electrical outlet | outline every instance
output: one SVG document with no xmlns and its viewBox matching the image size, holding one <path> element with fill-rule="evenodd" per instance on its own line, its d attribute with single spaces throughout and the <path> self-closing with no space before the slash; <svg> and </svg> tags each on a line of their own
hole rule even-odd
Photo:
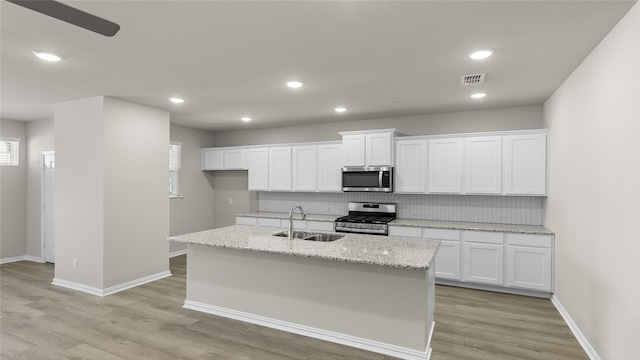
<svg viewBox="0 0 640 360">
<path fill-rule="evenodd" d="M 75 258 L 73 260 L 73 268 L 78 268 L 78 260 L 79 259 Z"/>
<path fill-rule="evenodd" d="M 233 204 L 233 199 L 231 198 L 228 199 L 228 204 L 231 205 Z"/>
</svg>

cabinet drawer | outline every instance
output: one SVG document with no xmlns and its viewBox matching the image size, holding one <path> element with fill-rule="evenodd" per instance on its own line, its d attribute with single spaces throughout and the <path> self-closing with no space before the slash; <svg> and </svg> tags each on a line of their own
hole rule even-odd
<svg viewBox="0 0 640 360">
<path fill-rule="evenodd" d="M 476 231 L 464 231 L 463 234 L 464 240 L 467 241 L 483 243 L 504 244 L 504 237 L 503 233 L 490 232 Z"/>
<path fill-rule="evenodd" d="M 424 237 L 428 239 L 452 240 L 459 241 L 460 239 L 460 230 L 439 229 L 425 228 L 424 231 Z"/>
<path fill-rule="evenodd" d="M 307 228 L 308 230 L 317 231 L 325 231 L 330 232 L 334 231 L 334 222 L 311 221 L 310 221 L 307 221 Z"/>
<path fill-rule="evenodd" d="M 236 217 L 236 224 L 239 225 L 250 225 L 254 226 L 257 224 L 257 220 L 256 218 L 248 217 Z"/>
<path fill-rule="evenodd" d="M 422 228 L 411 227 L 397 226 L 389 226 L 388 231 L 390 236 L 412 237 L 415 238 L 422 238 Z"/>
<path fill-rule="evenodd" d="M 520 234 L 508 234 L 507 237 L 509 245 L 529 246 L 534 247 L 538 247 L 551 248 L 553 243 L 552 236 L 548 235 L 521 234 Z"/>
<path fill-rule="evenodd" d="M 262 218 L 258 218 L 257 221 L 257 225 L 260 226 L 275 227 L 279 227 L 281 226 L 280 221 L 281 223 L 280 219 Z"/>
</svg>

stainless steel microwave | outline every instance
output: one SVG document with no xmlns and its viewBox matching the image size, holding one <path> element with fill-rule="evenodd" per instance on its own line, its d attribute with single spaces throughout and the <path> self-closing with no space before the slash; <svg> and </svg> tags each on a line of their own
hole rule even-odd
<svg viewBox="0 0 640 360">
<path fill-rule="evenodd" d="M 347 192 L 393 192 L 393 167 L 342 167 L 342 191 Z"/>
</svg>

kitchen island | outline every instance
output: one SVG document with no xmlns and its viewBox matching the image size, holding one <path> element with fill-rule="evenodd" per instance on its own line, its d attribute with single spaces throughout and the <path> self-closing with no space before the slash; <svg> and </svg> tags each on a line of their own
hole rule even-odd
<svg viewBox="0 0 640 360">
<path fill-rule="evenodd" d="M 187 244 L 187 293 L 184 307 L 364 349 L 404 359 L 428 359 L 431 352 L 430 341 L 434 325 L 434 259 L 440 245 L 439 241 L 395 237 L 349 234 L 333 242 L 321 242 L 272 236 L 279 230 L 266 227 L 236 225 L 173 237 L 168 240 Z"/>
</svg>

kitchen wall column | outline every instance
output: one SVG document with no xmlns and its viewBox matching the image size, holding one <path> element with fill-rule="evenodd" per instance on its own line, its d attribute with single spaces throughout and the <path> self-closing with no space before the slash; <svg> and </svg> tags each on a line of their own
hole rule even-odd
<svg viewBox="0 0 640 360">
<path fill-rule="evenodd" d="M 56 263 L 54 284 L 98 295 L 104 295 L 170 275 L 168 255 L 169 217 L 168 174 L 169 112 L 106 97 L 99 96 L 57 104 L 55 109 L 56 195 Z"/>
</svg>

